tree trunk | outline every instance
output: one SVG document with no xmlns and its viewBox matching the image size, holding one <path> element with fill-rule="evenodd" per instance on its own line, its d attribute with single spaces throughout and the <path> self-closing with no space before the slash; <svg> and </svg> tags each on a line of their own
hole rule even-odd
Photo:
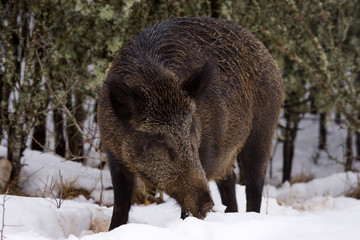
<svg viewBox="0 0 360 240">
<path fill-rule="evenodd" d="M 34 118 L 38 121 L 35 121 L 35 126 L 33 132 L 31 145 L 31 149 L 40 151 L 44 151 L 45 146 L 46 142 L 46 122 L 47 120 L 45 112 L 49 102 L 49 98 L 47 95 L 44 106 L 39 107 L 39 111 Z M 46 52 L 44 44 L 39 41 L 34 40 L 34 44 L 36 41 L 36 46 L 35 53 L 37 57 L 34 64 L 34 74 L 33 81 L 34 81 L 33 85 L 38 87 L 37 92 L 41 92 L 43 84 L 42 81 L 44 73 L 43 71 L 42 64 L 46 62 Z M 36 23 L 34 24 L 34 28 L 36 28 L 38 34 L 46 34 L 47 30 L 45 26 L 47 23 L 44 17 L 45 13 L 38 14 Z M 36 40 L 37 36 L 34 37 Z"/>
<path fill-rule="evenodd" d="M 345 171 L 351 171 L 352 169 L 353 159 L 354 155 L 353 150 L 353 130 L 350 128 L 349 127 L 347 131 L 346 146 L 345 156 L 346 158 Z"/>
<path fill-rule="evenodd" d="M 17 117 L 16 125 L 10 126 L 11 130 L 9 131 L 8 142 L 8 159 L 11 163 L 13 168 L 12 170 L 11 177 L 12 180 L 18 181 L 19 179 L 21 168 L 21 158 L 22 154 L 25 149 L 26 145 L 25 143 L 26 135 L 23 130 L 23 127 L 25 123 L 25 119 L 22 115 Z"/>
<path fill-rule="evenodd" d="M 67 106 L 73 115 L 72 117 L 68 117 L 67 126 L 67 130 L 69 141 L 69 150 L 70 158 L 74 158 L 76 162 L 77 161 L 82 162 L 85 160 L 84 157 L 84 142 L 82 134 L 80 133 L 75 125 L 74 120 L 80 126 L 82 126 L 84 119 L 84 112 L 82 104 L 83 103 L 82 99 L 83 97 L 81 92 L 75 91 L 75 101 L 74 106 L 76 107 L 72 107 L 71 102 L 71 95 L 69 95 L 69 98 L 67 102 Z"/>
<path fill-rule="evenodd" d="M 356 132 L 356 143 L 357 155 L 356 160 L 359 161 L 360 161 L 360 133 L 358 132 Z"/>
<path fill-rule="evenodd" d="M 2 115 L 3 110 L 2 110 L 5 106 L 7 109 L 7 100 L 5 99 L 4 98 L 3 94 L 5 86 L 6 81 L 4 76 L 2 75 L 4 74 L 0 74 L 0 108 L 0 144 L 3 137 L 3 113 Z M 2 66 L 4 65 L 0 65 L 0 68 L 4 67 Z"/>
<path fill-rule="evenodd" d="M 291 179 L 291 175 L 293 159 L 294 155 L 295 145 L 295 141 L 298 129 L 299 117 L 300 116 L 289 113 L 286 109 L 285 111 L 285 118 L 286 122 L 285 133 L 285 138 L 283 148 L 283 178 L 282 180 L 283 182 L 292 180 Z"/>
<path fill-rule="evenodd" d="M 32 150 L 44 151 L 44 149 L 46 142 L 46 115 L 44 114 L 40 114 L 39 113 L 38 118 L 39 123 L 35 126 L 32 138 L 31 147 Z"/>
<path fill-rule="evenodd" d="M 211 13 L 211 17 L 215 18 L 219 18 L 221 13 L 221 3 L 220 1 L 222 0 L 211 0 L 210 3 Z"/>
<path fill-rule="evenodd" d="M 64 120 L 62 115 L 62 111 L 59 109 L 54 109 L 53 113 L 54 131 L 55 152 L 55 153 L 65 158 L 66 152 L 66 144 L 64 134 L 64 129 L 63 124 L 64 126 Z"/>
<path fill-rule="evenodd" d="M 335 121 L 334 121 L 337 125 L 341 125 L 342 121 L 341 114 L 339 111 L 336 111 L 335 116 Z"/>
<path fill-rule="evenodd" d="M 5 57 L 8 61 L 0 61 L 0 119 L 0 143 L 4 136 L 2 132 L 7 132 L 9 124 L 9 117 L 8 113 L 9 99 L 11 91 L 11 87 L 10 84 L 12 79 L 9 79 L 9 76 L 13 74 L 10 72 L 12 67 L 15 67 L 15 63 L 14 59 L 17 57 L 15 53 L 17 46 L 14 44 L 18 44 L 18 37 L 16 41 L 12 32 L 12 28 L 16 28 L 15 21 L 17 15 L 18 15 L 17 11 L 13 8 L 8 7 L 7 11 L 5 11 L 5 3 L 0 4 L 0 27 L 1 31 L 0 38 L 0 44 L 7 52 L 0 51 L 1 55 L 1 58 Z M 7 25 L 6 27 L 4 19 L 7 19 Z"/>
<path fill-rule="evenodd" d="M 327 113 L 320 113 L 319 130 L 319 142 L 318 149 L 321 150 L 325 150 L 327 147 L 327 130 L 326 126 L 327 118 Z"/>
<path fill-rule="evenodd" d="M 6 81 L 2 74 L 0 74 L 0 105 L 1 103 L 0 112 L 0 143 L 2 139 L 4 135 L 3 136 L 3 131 L 6 131 L 6 127 L 8 126 L 8 107 L 10 91 L 9 90 L 9 85 Z"/>
<path fill-rule="evenodd" d="M 12 54 L 12 56 L 6 56 L 9 61 L 14 61 L 13 65 L 10 68 L 10 64 L 5 67 L 5 70 L 11 78 L 8 87 L 9 96 L 14 89 L 14 85 L 17 83 L 21 84 L 21 61 L 25 59 L 25 55 L 27 44 L 28 23 L 25 16 L 28 12 L 28 8 L 27 4 L 22 5 L 20 4 L 14 4 L 12 9 L 8 9 L 11 19 L 8 24 L 9 24 L 8 29 L 14 28 L 18 30 L 11 32 L 9 43 L 12 45 L 8 47 L 6 52 Z M 8 154 L 8 160 L 11 162 L 12 166 L 11 180 L 17 182 L 19 179 L 21 168 L 21 157 L 25 147 L 26 132 L 23 129 L 26 121 L 25 117 L 27 108 L 24 104 L 29 99 L 24 99 L 25 96 L 19 90 L 18 97 L 14 96 L 13 103 L 14 112 L 9 113 L 8 109 L 4 110 L 6 115 L 8 124 L 7 128 L 8 142 L 7 148 Z M 18 21 L 19 17 L 21 22 Z"/>
<path fill-rule="evenodd" d="M 360 161 L 360 131 L 359 129 L 356 133 L 356 145 L 357 155 L 356 160 L 359 161 Z M 360 119 L 360 113 L 358 116 L 358 119 Z"/>
</svg>

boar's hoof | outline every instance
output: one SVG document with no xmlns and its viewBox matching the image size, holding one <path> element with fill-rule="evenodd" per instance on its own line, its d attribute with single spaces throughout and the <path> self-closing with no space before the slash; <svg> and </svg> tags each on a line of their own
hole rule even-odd
<svg viewBox="0 0 360 240">
<path fill-rule="evenodd" d="M 181 213 L 181 219 L 183 219 L 183 220 L 187 217 L 189 216 L 189 212 L 187 211 L 182 210 Z"/>
</svg>

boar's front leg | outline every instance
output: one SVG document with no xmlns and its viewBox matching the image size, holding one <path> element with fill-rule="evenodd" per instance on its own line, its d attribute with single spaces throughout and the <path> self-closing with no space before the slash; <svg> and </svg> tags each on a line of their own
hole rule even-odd
<svg viewBox="0 0 360 240">
<path fill-rule="evenodd" d="M 189 213 L 182 208 L 181 211 L 181 219 L 183 219 L 183 220 L 189 216 Z"/>
<path fill-rule="evenodd" d="M 129 212 L 131 205 L 131 201 L 133 193 L 134 183 L 134 174 L 130 172 L 124 167 L 121 165 L 121 161 L 117 158 L 110 154 L 108 156 L 108 160 L 110 167 L 110 171 L 112 179 L 113 188 L 114 194 L 114 202 L 113 213 L 110 226 L 109 231 L 123 224 L 126 224 L 128 220 Z"/>
<path fill-rule="evenodd" d="M 236 198 L 235 190 L 236 180 L 236 176 L 234 172 L 233 172 L 223 180 L 216 181 L 220 194 L 222 202 L 222 204 L 226 206 L 225 212 L 238 212 L 238 208 Z"/>
</svg>

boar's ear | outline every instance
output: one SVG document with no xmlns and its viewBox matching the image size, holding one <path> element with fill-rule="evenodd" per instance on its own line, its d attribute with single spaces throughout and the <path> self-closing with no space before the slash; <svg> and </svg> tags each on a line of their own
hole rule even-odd
<svg viewBox="0 0 360 240">
<path fill-rule="evenodd" d="M 217 77 L 217 67 L 216 65 L 213 61 L 209 60 L 205 62 L 205 64 L 195 69 L 189 77 L 184 81 L 182 86 L 185 91 L 189 96 L 194 98 L 199 96 L 200 95 L 204 92 L 211 82 L 211 81 Z"/>
<path fill-rule="evenodd" d="M 118 82 L 110 78 L 105 83 L 107 84 L 109 92 L 109 96 L 112 107 L 115 113 L 120 119 L 124 121 L 128 121 L 133 118 L 136 114 L 138 110 L 138 105 L 139 99 L 135 89 L 130 88 L 127 84 Z"/>
</svg>

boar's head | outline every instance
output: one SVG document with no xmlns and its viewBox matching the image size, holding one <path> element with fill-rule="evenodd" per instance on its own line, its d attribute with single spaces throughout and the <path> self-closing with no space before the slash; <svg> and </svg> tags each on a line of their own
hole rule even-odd
<svg viewBox="0 0 360 240">
<path fill-rule="evenodd" d="M 124 136 L 120 141 L 122 158 L 128 168 L 139 175 L 145 180 L 163 190 L 177 201 L 181 205 L 184 216 L 189 213 L 198 218 L 204 218 L 213 205 L 205 173 L 200 161 L 198 151 L 201 140 L 201 126 L 196 113 L 197 101 L 199 101 L 212 80 L 216 77 L 216 65 L 210 61 L 194 69 L 185 79 L 181 79 L 168 69 L 155 64 L 143 64 L 135 71 L 129 71 L 121 72 L 111 71 L 105 83 L 108 88 L 112 108 L 119 122 L 119 126 Z"/>
</svg>

